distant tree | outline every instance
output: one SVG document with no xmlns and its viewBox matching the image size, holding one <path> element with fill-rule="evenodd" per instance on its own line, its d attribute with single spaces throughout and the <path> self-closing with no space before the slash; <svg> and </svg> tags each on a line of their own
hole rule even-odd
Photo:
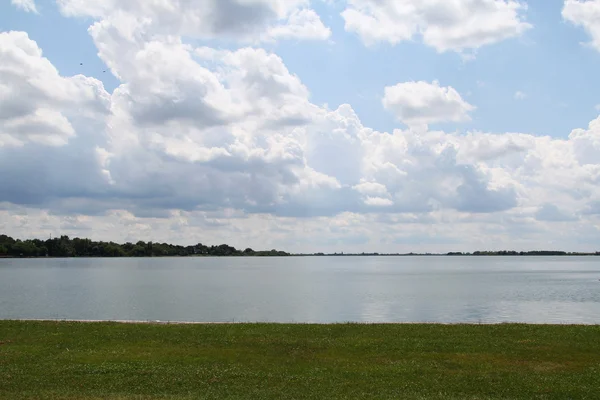
<svg viewBox="0 0 600 400">
<path fill-rule="evenodd" d="M 57 257 L 141 257 L 164 256 L 189 256 L 200 255 L 223 256 L 239 256 L 243 255 L 250 256 L 258 255 L 265 256 L 288 255 L 288 253 L 275 250 L 261 252 L 257 252 L 252 249 L 248 248 L 242 252 L 234 247 L 225 244 L 209 247 L 200 243 L 196 245 L 186 246 L 139 241 L 135 244 L 129 242 L 122 244 L 111 242 L 93 241 L 86 238 L 71 238 L 65 235 L 45 240 L 34 239 L 22 241 L 3 234 L 0 238 L 0 255 L 16 257 L 42 257 L 46 256 Z"/>
<path fill-rule="evenodd" d="M 132 255 L 136 257 L 142 257 L 146 256 L 146 252 L 147 250 L 145 246 L 145 243 L 143 246 L 139 244 L 139 241 L 132 250 Z"/>
<path fill-rule="evenodd" d="M 0 236 L 0 244 L 14 244 L 15 242 L 15 240 L 13 238 L 3 234 L 1 235 Z"/>
</svg>

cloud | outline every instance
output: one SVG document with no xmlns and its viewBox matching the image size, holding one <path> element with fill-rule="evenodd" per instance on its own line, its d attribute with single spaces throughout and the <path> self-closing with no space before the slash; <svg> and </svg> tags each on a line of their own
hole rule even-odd
<svg viewBox="0 0 600 400">
<path fill-rule="evenodd" d="M 596 200 L 592 201 L 590 201 L 583 209 L 582 211 L 583 215 L 589 216 L 594 215 L 600 215 L 600 201 Z"/>
<path fill-rule="evenodd" d="M 60 76 L 55 67 L 43 56 L 40 47 L 23 32 L 1 32 L 0 40 L 0 146 L 22 146 L 29 142 L 55 146 L 65 145 L 76 133 L 73 124 L 88 117 L 101 120 L 108 112 L 110 103 L 109 94 L 105 91 L 101 82 L 81 75 L 66 78 Z"/>
<path fill-rule="evenodd" d="M 14 152 L 14 143 L 4 145 L 3 166 L 14 173 L 4 179 L 2 201 L 56 210 L 61 213 L 100 214 L 121 208 L 138 215 L 161 214 L 161 210 L 214 211 L 225 208 L 284 217 L 332 217 L 341 213 L 410 213 L 425 214 L 444 210 L 474 214 L 489 214 L 536 206 L 539 187 L 577 208 L 600 193 L 596 189 L 599 160 L 597 122 L 591 122 L 589 130 L 575 130 L 568 141 L 520 134 L 493 135 L 475 132 L 463 135 L 411 128 L 387 133 L 366 128 L 349 104 L 330 111 L 309 102 L 309 93 L 298 77 L 288 71 L 280 57 L 261 49 L 245 48 L 233 51 L 190 46 L 172 38 L 146 41 L 132 39 L 105 21 L 90 30 L 102 58 L 124 82 L 108 98 L 94 82 L 83 77 L 61 78 L 26 34 L 15 33 L 2 37 L 20 45 L 3 60 L 23 60 L 12 69 L 49 77 L 42 81 L 54 87 L 53 98 L 40 87 L 28 95 L 27 109 L 3 117 L 9 122 L 25 116 L 35 122 L 56 126 L 53 114 L 38 113 L 38 102 L 56 113 L 64 112 L 72 130 L 66 133 L 44 129 L 60 139 L 49 151 L 47 143 L 11 130 L 8 137 L 21 141 L 19 152 Z M 411 82 L 387 89 L 387 107 L 395 107 L 400 119 L 410 124 L 462 120 L 473 107 L 464 102 L 454 89 L 440 87 L 438 83 Z M 69 111 L 72 96 L 87 119 L 76 121 Z M 17 105 L 3 107 L 4 112 L 23 109 L 18 97 L 7 97 Z M 20 82 L 14 78 L 1 84 Z M 15 61 L 1 63 L 6 68 Z"/>
<path fill-rule="evenodd" d="M 525 3 L 509 0 L 480 0 L 458 1 L 436 0 L 429 1 L 413 0 L 349 0 L 347 7 L 342 13 L 347 31 L 356 33 L 367 46 L 380 42 L 387 42 L 394 45 L 404 41 L 412 40 L 419 35 L 425 44 L 434 48 L 439 52 L 474 50 L 478 48 L 521 35 L 532 26 L 524 21 L 523 14 L 527 7 Z"/>
<path fill-rule="evenodd" d="M 590 45 L 597 50 L 600 51 L 600 0 L 587 0 L 583 1 L 577 0 L 565 0 L 562 15 L 564 19 L 576 25 L 584 28 L 591 38 Z"/>
<path fill-rule="evenodd" d="M 438 81 L 429 82 L 419 81 L 401 83 L 394 86 L 386 87 L 382 102 L 384 107 L 395 115 L 398 120 L 410 126 L 424 125 L 443 122 L 461 122 L 470 120 L 469 112 L 474 111 L 475 107 L 464 101 L 459 93 L 452 87 L 441 87 Z"/>
<path fill-rule="evenodd" d="M 368 195 L 383 196 L 387 196 L 388 192 L 386 186 L 376 182 L 368 182 L 364 180 L 353 188 L 362 194 Z"/>
<path fill-rule="evenodd" d="M 140 215 L 161 210 L 210 211 L 226 207 L 247 212 L 302 217 L 332 216 L 345 212 L 380 212 L 384 208 L 398 212 L 449 209 L 489 212 L 508 209 L 516 204 L 514 189 L 501 183 L 492 188 L 488 175 L 478 166 L 461 163 L 457 158 L 456 146 L 436 133 L 399 131 L 392 134 L 377 132 L 365 127 L 349 104 L 330 111 L 308 102 L 309 93 L 298 77 L 290 73 L 280 58 L 261 49 L 245 48 L 233 51 L 192 47 L 172 38 L 140 40 L 119 30 L 120 24 L 105 20 L 90 29 L 100 56 L 123 82 L 107 100 L 98 86 L 96 92 L 74 86 L 69 93 L 79 95 L 77 105 L 84 115 L 96 115 L 96 124 L 71 124 L 71 130 L 61 136 L 60 147 L 50 152 L 39 146 L 24 146 L 21 153 L 9 152 L 2 158 L 14 173 L 4 181 L 5 192 L 0 201 L 78 213 L 97 214 L 121 208 Z M 48 64 L 35 44 L 23 34 L 11 34 L 34 53 L 34 57 L 24 59 L 31 65 L 42 63 L 58 89 L 73 82 L 88 82 L 82 77 L 62 78 Z M 68 109 L 69 103 L 56 90 L 57 110 Z M 31 117 L 48 124 L 55 122 L 50 115 L 32 113 Z M 435 179 L 440 183 L 434 187 L 423 183 L 428 179 Z M 18 69 L 27 72 L 29 66 L 21 65 Z M 80 108 L 89 103 L 91 109 Z M 35 185 L 19 185 L 30 181 Z"/>
<path fill-rule="evenodd" d="M 600 117 L 590 123 L 587 130 L 583 129 L 577 129 L 572 131 L 569 136 L 569 140 L 572 145 L 574 154 L 580 164 L 593 168 L 600 163 Z"/>
<path fill-rule="evenodd" d="M 562 210 L 555 205 L 550 203 L 546 203 L 541 206 L 536 213 L 535 217 L 538 221 L 555 222 L 575 221 L 577 219 L 574 215 Z"/>
<path fill-rule="evenodd" d="M 11 0 L 11 4 L 22 10 L 26 12 L 29 12 L 38 13 L 38 11 L 34 0 Z"/>
<path fill-rule="evenodd" d="M 527 98 L 527 94 L 526 93 L 521 91 L 516 91 L 514 97 L 517 100 L 523 100 Z"/>
<path fill-rule="evenodd" d="M 240 41 L 251 41 L 285 39 L 299 39 L 322 40 L 327 39 L 332 32 L 324 26 L 317 13 L 310 9 L 308 0 L 209 0 L 198 2 L 183 0 L 154 1 L 134 0 L 125 2 L 116 0 L 56 0 L 62 13 L 67 16 L 91 17 L 101 21 L 117 21 L 128 20 L 144 34 L 152 34 L 186 36 L 202 39 L 226 39 Z M 123 25 L 121 29 L 126 32 L 130 27 Z"/>
<path fill-rule="evenodd" d="M 367 197 L 366 201 L 365 199 L 365 204 L 369 206 L 382 207 L 393 206 L 394 204 L 395 203 L 391 200 L 386 198 L 374 197 Z"/>
<path fill-rule="evenodd" d="M 316 12 L 310 9 L 300 9 L 295 11 L 290 15 L 285 23 L 271 27 L 263 37 L 263 41 L 271 41 L 287 39 L 318 40 L 326 40 L 330 38 L 331 34 L 331 29 L 325 26 Z"/>
</svg>

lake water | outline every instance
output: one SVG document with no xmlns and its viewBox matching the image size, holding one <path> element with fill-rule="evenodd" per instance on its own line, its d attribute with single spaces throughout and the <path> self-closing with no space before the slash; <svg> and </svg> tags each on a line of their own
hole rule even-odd
<svg viewBox="0 0 600 400">
<path fill-rule="evenodd" d="M 504 322 L 600 324 L 600 257 L 308 257 L 304 258 L 175 258 L 117 259 L 0 259 L 0 319 L 42 319 L 143 320 L 214 322 L 445 322 L 493 323 Z"/>
</svg>

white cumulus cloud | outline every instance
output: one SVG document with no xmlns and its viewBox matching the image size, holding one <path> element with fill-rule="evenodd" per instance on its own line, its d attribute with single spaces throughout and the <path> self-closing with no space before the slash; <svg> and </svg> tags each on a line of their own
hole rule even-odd
<svg viewBox="0 0 600 400">
<path fill-rule="evenodd" d="M 49 145 L 64 145 L 76 134 L 72 124 L 84 117 L 101 118 L 108 113 L 110 101 L 109 96 L 100 81 L 82 76 L 62 77 L 48 59 L 44 58 L 36 42 L 30 39 L 25 32 L 0 32 L 0 146 L 19 146 L 29 142 L 34 142 Z"/>
<path fill-rule="evenodd" d="M 348 0 L 347 8 L 342 12 L 345 23 L 345 29 L 358 34 L 365 44 L 370 45 L 380 42 L 387 42 L 393 45 L 420 36 L 425 44 L 434 48 L 439 52 L 471 50 L 521 35 L 532 26 L 525 21 L 523 14 L 527 9 L 526 3 L 512 0 L 471 0 L 463 1 L 451 0 Z"/>
<path fill-rule="evenodd" d="M 401 83 L 394 86 L 386 87 L 382 102 L 385 108 L 394 114 L 398 120 L 410 125 L 424 125 L 442 122 L 460 122 L 470 120 L 469 112 L 474 111 L 475 107 L 466 102 L 453 87 L 441 87 L 438 81 L 429 82 L 419 81 Z"/>
<path fill-rule="evenodd" d="M 327 40 L 331 35 L 331 30 L 323 24 L 319 16 L 314 10 L 308 9 L 298 9 L 291 13 L 285 22 L 271 27 L 263 37 L 263 41 L 270 41 L 284 39 L 321 40 Z"/>
<path fill-rule="evenodd" d="M 576 25 L 583 27 L 588 34 L 590 35 L 591 39 L 590 45 L 594 47 L 596 50 L 600 51 L 600 0 L 565 0 L 562 15 L 566 20 Z"/>
<path fill-rule="evenodd" d="M 128 23 L 142 28 L 142 33 L 155 34 L 188 36 L 205 39 L 221 38 L 246 41 L 285 39 L 327 39 L 331 31 L 324 26 L 318 14 L 309 8 L 309 0 L 207 0 L 199 1 L 177 0 L 154 1 L 140 0 L 56 0 L 63 15 L 89 17 L 99 20 L 116 20 L 129 19 Z M 127 30 L 129 26 L 123 26 L 121 30 Z"/>
</svg>

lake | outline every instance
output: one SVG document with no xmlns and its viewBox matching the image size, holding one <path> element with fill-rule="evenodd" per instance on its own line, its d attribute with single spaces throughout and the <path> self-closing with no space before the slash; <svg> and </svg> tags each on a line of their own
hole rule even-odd
<svg viewBox="0 0 600 400">
<path fill-rule="evenodd" d="M 294 257 L 290 258 L 163 258 L 91 259 L 0 259 L 0 319 L 56 319 L 224 322 L 395 322 L 488 323 L 511 322 L 600 324 L 600 257 Z"/>
</svg>

